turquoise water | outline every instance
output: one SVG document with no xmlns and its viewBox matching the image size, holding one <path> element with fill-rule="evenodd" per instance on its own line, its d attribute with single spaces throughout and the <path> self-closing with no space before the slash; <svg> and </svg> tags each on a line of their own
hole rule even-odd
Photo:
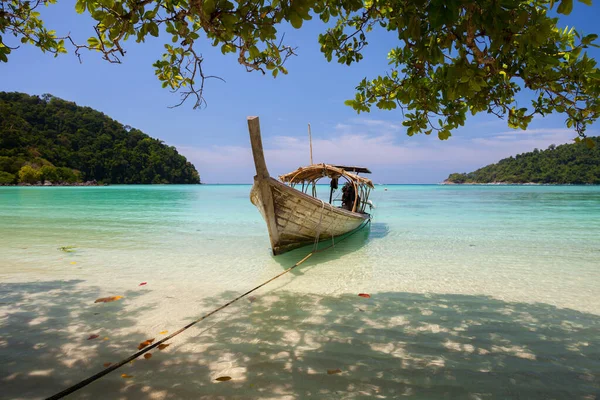
<svg viewBox="0 0 600 400">
<path fill-rule="evenodd" d="M 83 389 L 72 398 L 218 398 L 393 398 L 404 394 L 416 398 L 596 398 L 600 390 L 600 187 L 378 185 L 372 196 L 376 206 L 372 226 L 310 258 L 305 264 L 213 319 L 174 338 L 171 346 L 148 360 L 140 360 Z M 105 362 L 115 362 L 134 352 L 139 342 L 177 329 L 211 309 L 289 267 L 311 251 L 305 248 L 274 258 L 270 256 L 266 226 L 248 198 L 249 185 L 206 185 L 198 186 L 123 186 L 72 188 L 0 187 L 0 383 L 0 398 L 43 398 L 102 369 Z M 113 303 L 93 303 L 98 297 L 124 296 Z M 215 382 L 216 376 L 232 376 L 229 382 Z M 74 246 L 74 252 L 59 251 L 61 246 Z M 371 299 L 359 298 L 357 293 L 370 293 Z M 341 373 L 327 374 L 327 370 L 341 369 Z"/>
</svg>

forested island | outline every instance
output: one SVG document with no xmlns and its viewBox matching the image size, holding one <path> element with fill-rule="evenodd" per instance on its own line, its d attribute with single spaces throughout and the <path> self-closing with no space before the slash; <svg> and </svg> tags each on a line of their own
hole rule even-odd
<svg viewBox="0 0 600 400">
<path fill-rule="evenodd" d="M 47 94 L 40 96 L 32 96 L 22 93 L 0 92 L 0 185 L 25 184 L 80 184 L 85 181 L 103 184 L 200 184 L 200 177 L 194 166 L 172 146 L 167 146 L 160 140 L 152 138 L 137 129 L 122 125 L 100 112 L 88 107 L 83 107 Z"/>
<path fill-rule="evenodd" d="M 541 184 L 600 184 L 600 137 L 590 138 L 596 143 L 595 147 L 590 148 L 584 142 L 556 146 L 551 144 L 546 150 L 533 149 L 534 151 L 503 159 L 497 163 L 489 165 L 469 173 L 452 173 L 444 183 L 455 184 L 474 184 L 495 183 L 518 184 L 532 183 Z"/>
</svg>

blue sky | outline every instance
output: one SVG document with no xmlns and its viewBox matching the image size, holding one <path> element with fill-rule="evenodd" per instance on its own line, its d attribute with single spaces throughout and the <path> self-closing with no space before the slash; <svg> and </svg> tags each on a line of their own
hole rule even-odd
<svg viewBox="0 0 600 400">
<path fill-rule="evenodd" d="M 137 128 L 176 147 L 196 165 L 204 183 L 250 183 L 254 172 L 245 117 L 252 115 L 260 116 L 267 163 L 272 175 L 282 174 L 309 163 L 307 124 L 311 122 L 315 162 L 348 163 L 371 167 L 373 181 L 384 183 L 436 183 L 445 179 L 449 173 L 470 171 L 514 154 L 572 141 L 576 134 L 565 127 L 564 120 L 560 115 L 534 119 L 527 132 L 508 129 L 505 121 L 486 115 L 470 116 L 465 127 L 455 131 L 450 139 L 442 142 L 435 136 L 406 136 L 400 111 L 377 111 L 358 115 L 342 102 L 353 97 L 355 85 L 364 77 L 374 77 L 388 70 L 386 54 L 397 43 L 389 34 L 377 33 L 372 36 L 363 61 L 350 67 L 327 62 L 320 52 L 317 37 L 325 29 L 317 19 L 306 23 L 302 29 L 282 28 L 288 44 L 297 48 L 298 56 L 290 59 L 286 65 L 290 75 L 280 75 L 277 79 L 254 72 L 248 74 L 231 53 L 225 56 L 205 42 L 201 50 L 205 60 L 205 73 L 221 76 L 226 82 L 213 80 L 206 83 L 207 108 L 193 111 L 191 102 L 173 110 L 167 107 L 178 102 L 179 96 L 161 88 L 151 64 L 161 56 L 163 40 L 152 38 L 143 44 L 129 43 L 123 65 L 105 63 L 97 53 L 84 52 L 82 65 L 72 53 L 55 58 L 30 46 L 24 46 L 10 54 L 9 62 L 0 64 L 0 90 L 39 94 L 48 93 L 101 111 L 117 121 Z M 62 1 L 45 9 L 43 15 L 48 28 L 56 30 L 59 35 L 69 32 L 82 43 L 93 34 L 92 23 L 87 17 L 76 14 L 72 2 Z M 600 7 L 576 3 L 572 15 L 561 18 L 560 26 L 569 25 L 584 33 L 600 33 L 596 24 L 600 16 Z M 600 125 L 596 124 L 588 133 L 598 135 Z M 598 59 L 600 52 L 595 49 L 589 54 Z"/>
</svg>

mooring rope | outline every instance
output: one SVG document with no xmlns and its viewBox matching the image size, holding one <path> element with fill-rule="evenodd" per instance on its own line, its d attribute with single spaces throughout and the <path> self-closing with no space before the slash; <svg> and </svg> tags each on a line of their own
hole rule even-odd
<svg viewBox="0 0 600 400">
<path fill-rule="evenodd" d="M 319 244 L 321 225 L 322 221 L 324 212 L 325 204 L 323 200 L 319 199 L 321 201 L 322 205 L 319 222 L 318 223 L 316 227 L 316 233 L 314 242 L 313 247 L 313 252 L 317 250 L 318 242 Z"/>
<path fill-rule="evenodd" d="M 53 400 L 60 399 L 84 387 L 135 359 L 147 352 L 155 348 L 193 326 L 225 308 L 287 273 L 300 265 L 310 258 L 314 254 L 332 248 L 333 244 L 320 250 L 315 248 L 303 258 L 292 266 L 282 272 L 259 285 L 217 308 L 185 326 L 177 331 L 158 341 L 146 347 L 125 359 L 117 363 L 112 365 L 82 381 L 46 399 L 47 400 Z M 346 239 L 354 234 L 371 222 L 370 217 L 352 231 L 346 234 L 342 239 L 338 240 L 338 243 Z"/>
</svg>

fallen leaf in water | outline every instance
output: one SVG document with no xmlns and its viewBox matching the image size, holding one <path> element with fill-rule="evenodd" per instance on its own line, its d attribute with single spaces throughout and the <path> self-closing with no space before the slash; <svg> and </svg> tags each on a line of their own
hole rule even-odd
<svg viewBox="0 0 600 400">
<path fill-rule="evenodd" d="M 109 340 L 109 337 L 104 337 L 103 340 L 105 341 Z"/>
<path fill-rule="evenodd" d="M 159 351 L 160 350 L 164 350 L 167 347 L 171 345 L 169 344 L 162 344 L 158 346 Z"/>
<path fill-rule="evenodd" d="M 330 370 L 332 369 L 328 370 L 327 369 L 327 374 L 331 375 L 333 374 L 337 374 L 343 372 L 339 369 Z"/>
<path fill-rule="evenodd" d="M 152 354 L 150 353 L 146 353 L 145 355 L 144 353 L 144 358 L 146 359 L 150 359 L 152 356 Z"/>
<path fill-rule="evenodd" d="M 152 344 L 155 339 L 153 338 L 140 343 L 138 347 L 139 351 L 140 350 Z"/>
<path fill-rule="evenodd" d="M 232 379 L 230 376 L 224 376 L 216 378 L 216 381 L 220 381 L 220 382 L 224 381 L 228 381 Z"/>
<path fill-rule="evenodd" d="M 147 282 L 143 282 L 139 284 L 139 286 L 143 286 L 147 284 Z"/>
<path fill-rule="evenodd" d="M 168 331 L 166 330 L 164 331 L 162 331 L 158 334 L 164 335 L 168 333 Z"/>
<path fill-rule="evenodd" d="M 90 335 L 87 339 L 88 340 L 90 340 L 95 339 L 99 337 L 99 335 L 95 334 Z"/>
<path fill-rule="evenodd" d="M 106 363 L 104 363 L 103 365 L 104 367 L 108 367 L 113 364 L 109 362 Z"/>
<path fill-rule="evenodd" d="M 116 301 L 122 298 L 124 296 L 111 296 L 113 297 L 108 297 L 96 299 L 94 303 L 104 303 Z"/>
<path fill-rule="evenodd" d="M 249 296 L 248 299 L 249 302 L 252 303 L 255 301 L 256 301 L 256 297 L 254 296 Z"/>
<path fill-rule="evenodd" d="M 133 376 L 126 374 L 122 374 L 121 377 L 125 379 L 133 378 Z"/>
<path fill-rule="evenodd" d="M 370 294 L 364 293 L 359 293 L 358 296 L 365 298 L 369 298 L 371 297 Z"/>
</svg>

